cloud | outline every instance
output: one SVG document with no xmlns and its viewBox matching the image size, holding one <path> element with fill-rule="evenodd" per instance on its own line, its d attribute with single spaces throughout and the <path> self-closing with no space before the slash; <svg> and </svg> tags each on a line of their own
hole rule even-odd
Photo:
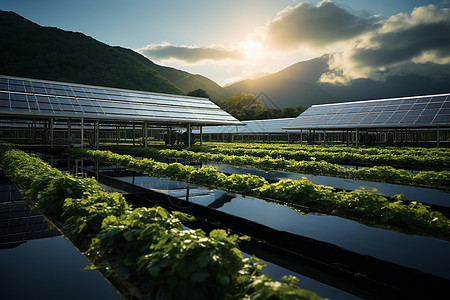
<svg viewBox="0 0 450 300">
<path fill-rule="evenodd" d="M 193 64 L 208 60 L 219 61 L 217 60 L 236 59 L 243 59 L 243 54 L 237 50 L 227 50 L 223 48 L 217 47 L 178 46 L 172 45 L 169 43 L 162 43 L 160 44 L 151 44 L 136 50 L 138 52 L 152 60 L 163 61 L 178 60 L 189 64 Z"/>
<path fill-rule="evenodd" d="M 345 84 L 356 78 L 366 78 L 382 80 L 387 76 L 412 74 L 437 77 L 442 76 L 450 76 L 450 9 L 446 8 L 440 9 L 433 5 L 415 8 L 411 14 L 398 14 L 378 22 L 381 26 L 375 30 L 364 33 L 350 43 L 344 51 L 332 55 L 329 64 L 331 71 L 321 76 L 321 81 L 337 84 Z"/>
<path fill-rule="evenodd" d="M 302 46 L 307 46 L 316 48 L 320 48 L 353 38 L 378 27 L 377 21 L 377 17 L 363 17 L 357 16 L 331 2 L 323 1 L 315 5 L 303 1 L 294 7 L 289 7 L 278 13 L 277 17 L 266 25 L 266 42 L 271 48 L 281 50 L 295 50 Z"/>
</svg>

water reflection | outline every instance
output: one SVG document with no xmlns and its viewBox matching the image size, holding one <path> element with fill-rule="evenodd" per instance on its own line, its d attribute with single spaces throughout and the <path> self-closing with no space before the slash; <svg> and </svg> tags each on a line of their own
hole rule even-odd
<svg viewBox="0 0 450 300">
<path fill-rule="evenodd" d="M 285 231 L 336 245 L 348 250 L 416 269 L 431 274 L 450 279 L 450 256 L 450 242 L 428 237 L 409 235 L 385 229 L 370 227 L 351 220 L 335 216 L 316 214 L 302 214 L 292 208 L 252 197 L 229 193 L 219 190 L 209 190 L 205 187 L 178 182 L 163 178 L 144 176 L 128 176 L 115 178 L 150 189 L 157 190 L 165 194 L 173 196 L 186 200 L 186 193 L 189 194 L 188 199 L 198 204 L 211 207 L 215 206 L 218 210 L 262 224 L 281 231 Z"/>
<path fill-rule="evenodd" d="M 55 229 L 49 229 L 47 224 L 41 214 L 37 211 L 30 209 L 25 200 L 23 200 L 21 195 L 16 186 L 10 183 L 5 182 L 0 184 L 0 249 L 13 248 L 33 239 L 38 239 L 60 235 L 59 231 Z"/>
<path fill-rule="evenodd" d="M 371 190 L 375 189 L 380 193 L 388 196 L 392 196 L 396 194 L 404 194 L 409 201 L 414 201 L 446 207 L 450 207 L 450 194 L 439 190 L 428 188 L 385 183 L 350 179 L 345 179 L 336 177 L 324 176 L 316 176 L 305 174 L 285 172 L 286 171 L 270 171 L 266 172 L 252 167 L 237 167 L 216 163 L 208 163 L 204 165 L 210 165 L 215 167 L 220 171 L 227 173 L 242 174 L 254 174 L 268 179 L 275 180 L 289 179 L 300 180 L 305 177 L 314 184 L 330 186 L 340 189 L 351 190 L 362 189 Z"/>
<path fill-rule="evenodd" d="M 106 280 L 96 271 L 86 271 L 82 270 L 88 265 L 87 259 L 68 241 L 60 236 L 60 232 L 55 229 L 49 229 L 45 220 L 39 212 L 31 209 L 23 199 L 18 189 L 6 178 L 0 175 L 0 263 L 1 267 L 0 278 L 1 299 L 80 299 L 84 298 L 97 299 L 123 299 Z"/>
</svg>

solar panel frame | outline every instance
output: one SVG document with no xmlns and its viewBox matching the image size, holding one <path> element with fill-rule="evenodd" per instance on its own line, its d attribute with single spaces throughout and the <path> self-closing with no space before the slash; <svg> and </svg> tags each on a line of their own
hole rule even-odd
<svg viewBox="0 0 450 300">
<path fill-rule="evenodd" d="M 0 113 L 17 113 L 21 115 L 26 102 L 31 116 L 48 116 L 63 117 L 67 114 L 71 116 L 75 114 L 80 117 L 102 119 L 119 120 L 159 122 L 166 122 L 173 119 L 177 124 L 188 123 L 194 123 L 200 125 L 233 124 L 241 124 L 241 122 L 234 118 L 208 99 L 176 95 L 172 95 L 95 86 L 22 78 L 0 75 Z M 21 98 L 25 103 L 16 103 L 16 99 L 11 102 L 11 98 Z"/>
<path fill-rule="evenodd" d="M 318 105 L 314 105 L 283 128 L 288 130 L 309 129 L 322 129 L 326 130 L 327 128 L 338 129 L 355 128 L 418 127 L 450 126 L 450 93 L 434 95 L 372 100 L 338 103 Z"/>
</svg>

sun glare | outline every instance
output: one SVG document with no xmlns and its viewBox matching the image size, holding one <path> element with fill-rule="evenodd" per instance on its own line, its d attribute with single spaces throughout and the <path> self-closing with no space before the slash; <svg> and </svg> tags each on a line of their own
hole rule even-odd
<svg viewBox="0 0 450 300">
<path fill-rule="evenodd" d="M 246 47 L 246 54 L 248 58 L 260 58 L 262 55 L 262 45 L 258 43 L 253 41 L 248 41 Z"/>
</svg>

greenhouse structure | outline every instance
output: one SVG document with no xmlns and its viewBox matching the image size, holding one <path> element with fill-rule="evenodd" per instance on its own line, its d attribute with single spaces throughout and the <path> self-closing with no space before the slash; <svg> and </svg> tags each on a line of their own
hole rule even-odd
<svg viewBox="0 0 450 300">
<path fill-rule="evenodd" d="M 1 136 L 20 142 L 20 140 L 39 144 L 83 147 L 87 145 L 98 148 L 100 141 L 105 142 L 118 143 L 125 140 L 147 146 L 147 141 L 155 136 L 165 138 L 167 143 L 174 144 L 177 131 L 191 132 L 196 127 L 201 133 L 203 126 L 222 125 L 238 125 L 242 123 L 230 115 L 206 98 L 201 98 L 95 86 L 4 76 L 0 76 L 0 130 Z M 189 146 L 192 142 L 193 135 L 184 134 L 184 143 Z"/>
</svg>

